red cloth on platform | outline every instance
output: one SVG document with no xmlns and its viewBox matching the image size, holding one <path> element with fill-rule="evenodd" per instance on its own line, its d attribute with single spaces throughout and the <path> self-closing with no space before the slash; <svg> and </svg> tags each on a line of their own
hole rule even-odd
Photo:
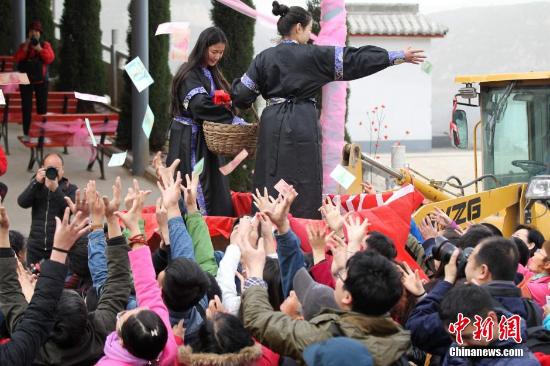
<svg viewBox="0 0 550 366">
<path fill-rule="evenodd" d="M 392 197 L 394 201 L 372 209 L 357 211 L 362 218 L 367 218 L 370 224 L 368 230 L 371 231 L 377 231 L 387 236 L 393 240 L 397 251 L 397 261 L 404 261 L 408 263 L 413 270 L 418 268 L 422 278 L 427 278 L 418 264 L 410 255 L 405 248 L 406 243 L 410 229 L 411 214 L 420 206 L 424 199 L 423 195 L 414 189 L 414 187 L 409 185 L 401 189 L 397 195 Z"/>
<path fill-rule="evenodd" d="M 234 211 L 236 217 L 240 217 L 246 215 L 250 215 L 252 211 L 252 196 L 250 192 L 235 192 L 231 191 L 231 197 L 233 205 Z"/>
<path fill-rule="evenodd" d="M 414 269 L 419 269 L 421 274 L 425 279 L 425 275 L 416 262 L 408 253 L 405 248 L 406 241 L 409 233 L 411 215 L 420 205 L 424 198 L 414 187 L 409 185 L 397 191 L 384 193 L 377 199 L 375 195 L 366 195 L 362 198 L 352 198 L 351 201 L 361 202 L 361 207 L 381 203 L 380 198 L 385 202 L 383 205 L 369 209 L 364 209 L 357 211 L 360 217 L 369 219 L 369 231 L 378 231 L 392 239 L 396 247 L 398 261 L 406 261 Z M 236 218 L 226 217 L 206 216 L 205 218 L 211 237 L 222 236 L 229 239 Z M 308 240 L 306 228 L 309 223 L 319 221 L 307 219 L 297 218 L 289 216 L 291 228 L 301 241 L 301 247 L 304 252 L 311 252 L 311 247 Z M 235 213 L 241 216 L 250 212 L 252 200 L 251 193 L 232 192 L 232 197 L 235 207 Z M 145 230 L 148 239 L 152 237 L 154 232 L 158 226 L 154 214 L 155 206 L 144 207 Z M 319 276 L 317 280 L 330 286 L 330 265 L 324 264 L 318 268 L 313 276 Z M 345 200 L 346 196 L 342 196 L 342 203 L 348 201 L 350 196 Z"/>
<path fill-rule="evenodd" d="M 205 216 L 205 220 L 208 227 L 209 231 L 211 237 L 222 236 L 228 239 L 230 236 L 232 231 L 233 225 L 236 220 L 236 218 L 217 216 Z"/>
</svg>

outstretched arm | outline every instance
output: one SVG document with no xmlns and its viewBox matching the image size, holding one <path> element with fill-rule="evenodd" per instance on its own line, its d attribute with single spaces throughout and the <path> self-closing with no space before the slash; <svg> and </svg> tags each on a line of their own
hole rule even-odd
<svg viewBox="0 0 550 366">
<path fill-rule="evenodd" d="M 0 346 L 0 365 L 30 365 L 41 347 L 45 343 L 54 324 L 54 315 L 56 306 L 63 289 L 64 281 L 67 271 L 65 263 L 68 251 L 73 247 L 75 240 L 89 230 L 86 219 L 78 212 L 73 221 L 69 225 L 69 209 L 65 209 L 63 220 L 56 218 L 57 223 L 55 232 L 51 259 L 46 261 L 42 265 L 41 275 L 38 281 L 32 299 L 16 328 L 11 334 L 11 340 L 8 344 Z M 9 221 L 4 207 L 0 207 L 0 254 L 3 265 L 14 272 L 17 266 L 15 255 L 9 246 Z"/>
<path fill-rule="evenodd" d="M 231 95 L 234 106 L 244 109 L 249 108 L 254 102 L 261 92 L 260 82 L 261 78 L 259 65 L 260 63 L 258 57 L 253 60 L 246 73 L 239 79 L 234 79 L 232 86 Z"/>
</svg>

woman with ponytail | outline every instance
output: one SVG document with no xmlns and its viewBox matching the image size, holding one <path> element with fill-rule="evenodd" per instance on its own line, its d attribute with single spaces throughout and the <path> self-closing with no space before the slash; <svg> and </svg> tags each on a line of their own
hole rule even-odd
<svg viewBox="0 0 550 366">
<path fill-rule="evenodd" d="M 213 97 L 216 91 L 229 91 L 230 86 L 224 77 L 218 64 L 222 58 L 228 42 L 226 36 L 222 30 L 216 27 L 210 27 L 201 32 L 197 41 L 191 52 L 187 63 L 181 65 L 172 81 L 171 100 L 171 111 L 173 119 L 170 131 L 169 151 L 167 158 L 167 165 L 180 158 L 179 170 L 182 176 L 191 175 L 195 164 L 204 158 L 204 167 L 200 179 L 198 190 L 198 205 L 201 213 L 216 216 L 233 216 L 233 211 L 228 180 L 218 169 L 223 163 L 222 158 L 210 152 L 207 148 L 202 128 L 202 121 L 240 124 L 246 122 L 235 116 L 232 109 L 223 104 L 214 104 Z"/>
<path fill-rule="evenodd" d="M 300 193 L 291 211 L 296 217 L 313 218 L 320 218 L 318 208 L 322 200 L 321 134 L 316 106 L 315 96 L 320 87 L 332 81 L 353 80 L 378 72 L 390 66 L 405 62 L 416 64 L 423 61 L 424 57 L 421 50 L 408 49 L 403 51 L 390 51 L 374 46 L 355 47 L 319 46 L 308 44 L 310 38 L 312 23 L 312 15 L 299 6 L 288 7 L 273 1 L 273 14 L 280 17 L 276 26 L 283 40 L 276 46 L 265 50 L 256 56 L 246 73 L 239 80 L 235 80 L 232 87 L 232 101 L 237 108 L 248 108 L 260 94 L 267 102 L 267 106 L 262 115 L 261 119 L 254 177 L 254 188 L 268 187 L 270 196 L 277 194 L 273 186 L 282 178 Z"/>
</svg>

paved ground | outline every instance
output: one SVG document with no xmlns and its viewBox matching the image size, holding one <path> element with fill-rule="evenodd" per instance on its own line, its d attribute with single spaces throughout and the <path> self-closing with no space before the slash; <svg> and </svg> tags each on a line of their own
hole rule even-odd
<svg viewBox="0 0 550 366">
<path fill-rule="evenodd" d="M 26 168 L 30 157 L 30 152 L 15 138 L 23 133 L 21 125 L 9 123 L 9 140 L 10 154 L 8 158 L 9 165 L 8 171 L 0 180 L 8 186 L 8 194 L 4 202 L 9 214 L 12 228 L 21 231 L 24 235 L 28 235 L 31 211 L 20 208 L 17 203 L 17 197 L 25 188 L 36 170 L 36 164 L 33 172 L 28 172 Z M 84 187 L 89 180 L 95 179 L 98 189 L 101 193 L 110 195 L 112 185 L 116 176 L 122 177 L 123 193 L 131 185 L 133 176 L 129 170 L 121 167 L 109 168 L 105 163 L 106 175 L 106 180 L 100 180 L 99 168 L 96 164 L 92 173 L 86 170 L 88 156 L 89 152 L 79 149 L 69 148 L 69 155 L 62 155 L 65 162 L 65 176 L 73 183 L 80 187 Z M 156 185 L 142 177 L 137 177 L 141 187 L 145 189 L 156 189 Z M 145 204 L 154 204 L 154 199 L 151 194 Z M 45 153 L 52 151 L 61 153 L 63 149 L 46 149 Z"/>
<path fill-rule="evenodd" d="M 435 149 L 430 152 L 424 153 L 414 153 L 406 154 L 406 162 L 411 168 L 430 179 L 443 181 L 452 175 L 456 176 L 461 180 L 463 184 L 474 180 L 474 157 L 473 150 L 460 150 L 449 148 L 447 149 Z M 379 162 L 391 167 L 391 158 L 390 154 L 380 154 Z M 384 182 L 379 179 L 374 181 L 379 189 L 384 186 Z M 481 157 L 478 153 L 478 172 L 481 176 Z M 474 193 L 473 185 L 464 192 L 469 193 Z"/>
<path fill-rule="evenodd" d="M 22 133 L 20 124 L 9 124 L 9 130 L 11 155 L 8 156 L 9 166 L 8 171 L 0 180 L 8 185 L 9 191 L 4 203 L 10 216 L 12 229 L 18 230 L 27 236 L 30 222 L 30 210 L 21 209 L 17 203 L 17 198 L 27 185 L 34 173 L 26 170 L 29 158 L 29 150 L 23 147 L 15 137 Z M 474 178 L 472 151 L 463 151 L 451 149 L 438 149 L 428 153 L 422 153 L 406 154 L 406 161 L 411 167 L 424 175 L 437 180 L 443 180 L 452 175 L 457 175 L 464 183 Z M 116 176 L 121 176 L 123 184 L 123 193 L 131 185 L 133 176 L 129 170 L 121 167 L 113 168 L 106 167 L 106 180 L 99 180 L 99 170 L 96 165 L 91 173 L 86 170 L 88 152 L 78 149 L 69 148 L 69 155 L 63 155 L 65 160 L 65 175 L 73 183 L 82 188 L 91 178 L 96 180 L 99 191 L 105 194 L 110 194 L 112 184 Z M 158 194 L 152 181 L 143 177 L 137 177 L 142 188 L 154 190 L 153 194 L 148 197 L 146 204 L 153 204 Z M 392 157 L 388 154 L 381 154 L 379 162 L 390 166 Z M 378 188 L 383 188 L 384 180 L 379 178 L 376 182 Z M 49 149 L 45 152 L 53 151 L 62 152 L 62 149 Z"/>
</svg>

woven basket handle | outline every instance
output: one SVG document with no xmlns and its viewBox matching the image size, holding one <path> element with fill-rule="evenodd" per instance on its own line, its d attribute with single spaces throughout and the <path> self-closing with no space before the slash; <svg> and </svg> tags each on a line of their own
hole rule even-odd
<svg viewBox="0 0 550 366">
<path fill-rule="evenodd" d="M 258 124 L 260 123 L 260 118 L 254 105 L 251 105 L 250 109 L 251 109 Z"/>
</svg>

